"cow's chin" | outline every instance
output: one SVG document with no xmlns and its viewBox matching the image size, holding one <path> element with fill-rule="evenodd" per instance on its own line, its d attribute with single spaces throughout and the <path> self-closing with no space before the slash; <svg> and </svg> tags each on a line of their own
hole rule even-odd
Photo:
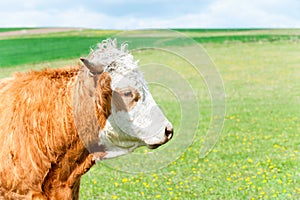
<svg viewBox="0 0 300 200">
<path fill-rule="evenodd" d="M 148 145 L 146 146 L 150 149 L 155 149 L 161 146 L 163 144 L 150 144 L 152 145 Z"/>
</svg>

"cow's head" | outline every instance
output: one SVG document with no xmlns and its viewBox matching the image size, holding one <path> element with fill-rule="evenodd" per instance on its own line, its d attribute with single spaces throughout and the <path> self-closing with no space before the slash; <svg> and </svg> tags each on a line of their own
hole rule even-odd
<svg viewBox="0 0 300 200">
<path fill-rule="evenodd" d="M 106 40 L 98 45 L 97 49 L 93 50 L 87 58 L 82 58 L 81 60 L 89 71 L 96 76 L 98 74 L 105 73 L 109 75 L 111 79 L 110 87 L 112 92 L 110 114 L 105 124 L 105 127 L 101 128 L 99 132 L 99 145 L 104 148 L 106 154 L 105 158 L 110 158 L 125 154 L 132 151 L 139 146 L 147 146 L 152 149 L 156 148 L 170 140 L 173 135 L 173 129 L 172 125 L 164 115 L 153 99 L 146 82 L 141 72 L 139 71 L 137 63 L 131 54 L 126 51 L 126 44 L 123 44 L 120 49 L 117 46 L 116 40 Z"/>
</svg>

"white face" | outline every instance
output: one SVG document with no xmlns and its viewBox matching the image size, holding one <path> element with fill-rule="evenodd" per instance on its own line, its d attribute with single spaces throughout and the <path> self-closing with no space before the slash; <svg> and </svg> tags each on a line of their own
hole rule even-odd
<svg viewBox="0 0 300 200">
<path fill-rule="evenodd" d="M 109 71 L 112 79 L 112 83 L 111 85 L 113 92 L 111 106 L 112 107 L 111 114 L 108 119 L 106 127 L 101 133 L 103 138 L 108 138 L 112 144 L 110 148 L 106 147 L 111 151 L 113 151 L 113 155 L 109 155 L 105 157 L 114 157 L 131 151 L 137 147 L 146 145 L 150 148 L 156 148 L 170 140 L 173 134 L 173 129 L 171 124 L 160 109 L 154 100 L 143 77 L 142 73 L 135 68 L 124 72 L 121 67 L 118 67 L 113 70 Z M 120 66 L 123 63 L 119 63 Z"/>
</svg>

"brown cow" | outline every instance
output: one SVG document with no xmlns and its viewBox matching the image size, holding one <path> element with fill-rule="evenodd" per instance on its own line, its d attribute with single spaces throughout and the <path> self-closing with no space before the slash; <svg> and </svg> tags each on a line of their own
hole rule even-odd
<svg viewBox="0 0 300 200">
<path fill-rule="evenodd" d="M 83 65 L 78 67 L 69 67 L 57 69 L 45 69 L 41 71 L 33 71 L 15 74 L 13 78 L 4 79 L 0 81 L 0 144 L 1 148 L 0 155 L 1 160 L 0 167 L 0 198 L 9 199 L 78 199 L 79 194 L 80 178 L 85 173 L 94 165 L 96 160 L 110 158 L 129 153 L 139 146 L 146 145 L 150 148 L 155 148 L 171 139 L 173 132 L 172 126 L 157 107 L 153 99 L 139 70 L 131 55 L 122 48 L 118 50 L 115 40 L 106 40 L 99 44 L 97 49 L 92 51 L 88 59 L 81 58 Z M 148 124 L 145 128 L 141 125 L 140 119 L 148 119 L 141 124 Z M 125 77 L 120 79 L 120 73 Z"/>
</svg>

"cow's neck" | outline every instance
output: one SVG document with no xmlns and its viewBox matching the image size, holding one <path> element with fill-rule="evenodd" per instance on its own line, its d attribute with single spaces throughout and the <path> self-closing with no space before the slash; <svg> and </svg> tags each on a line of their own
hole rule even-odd
<svg viewBox="0 0 300 200">
<path fill-rule="evenodd" d="M 51 148 L 56 149 L 55 152 L 60 152 L 56 156 L 55 160 L 51 159 L 51 166 L 45 176 L 42 186 L 43 191 L 48 192 L 44 195 L 49 199 L 78 199 L 79 191 L 80 180 L 81 176 L 89 170 L 95 163 L 93 156 L 88 150 L 83 143 L 78 133 L 75 125 L 73 109 L 72 108 L 74 84 L 75 83 L 70 80 L 68 84 L 69 90 L 69 95 L 67 95 L 65 101 L 67 109 L 67 116 L 64 120 L 65 133 L 67 136 L 63 144 L 58 145 Z M 86 108 L 91 109 L 91 106 Z"/>
<path fill-rule="evenodd" d="M 71 115 L 69 115 L 69 120 L 67 120 L 65 127 L 71 126 L 73 127 L 69 127 L 69 134 L 73 135 L 72 140 L 66 141 L 68 145 L 67 151 L 58 158 L 57 163 L 52 163 L 51 168 L 48 173 L 43 184 L 44 191 L 50 191 L 47 195 L 50 199 L 78 199 L 78 194 L 80 182 L 80 177 L 90 169 L 95 163 L 95 158 L 101 159 L 106 155 L 105 146 L 99 143 L 99 130 L 104 127 L 100 127 L 99 118 L 100 113 L 96 113 L 96 106 L 101 106 L 102 109 L 100 110 L 104 112 L 102 118 L 106 120 L 110 113 L 110 98 L 111 94 L 110 83 L 110 79 L 107 74 L 102 74 L 94 80 L 90 80 L 86 71 L 79 71 L 74 85 L 73 86 L 73 92 L 70 96 L 69 102 L 72 106 Z M 108 86 L 107 87 L 106 91 L 95 95 L 95 89 L 100 85 Z M 101 98 L 101 95 L 105 95 L 109 105 L 102 105 L 103 101 L 97 103 L 97 98 Z M 104 88 L 97 88 L 98 92 L 106 89 Z M 101 84 L 96 82 L 99 80 L 104 82 Z"/>
</svg>

